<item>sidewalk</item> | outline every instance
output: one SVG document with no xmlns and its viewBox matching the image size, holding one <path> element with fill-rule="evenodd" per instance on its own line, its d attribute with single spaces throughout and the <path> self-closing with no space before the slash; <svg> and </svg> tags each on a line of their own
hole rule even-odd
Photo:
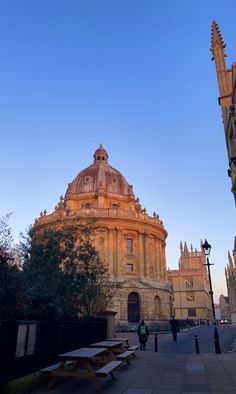
<svg viewBox="0 0 236 394">
<path fill-rule="evenodd" d="M 129 366 L 115 372 L 117 380 L 112 382 L 109 378 L 101 379 L 103 393 L 116 394 L 204 394 L 236 394 L 236 353 L 229 352 L 218 355 L 214 353 L 190 354 L 179 354 L 155 353 L 153 348 L 145 351 L 136 351 L 137 357 L 133 360 Z M 74 379 L 59 379 L 53 390 L 48 391 L 46 386 L 43 386 L 38 389 L 33 391 L 34 394 L 71 394 L 75 393 L 88 394 L 95 394 L 95 389 L 87 380 Z"/>
</svg>

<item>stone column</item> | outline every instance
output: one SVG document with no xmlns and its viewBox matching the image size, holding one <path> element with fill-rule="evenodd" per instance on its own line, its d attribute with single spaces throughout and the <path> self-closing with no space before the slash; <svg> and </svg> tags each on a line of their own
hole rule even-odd
<svg viewBox="0 0 236 394">
<path fill-rule="evenodd" d="M 109 269 L 110 273 L 114 273 L 113 258 L 113 230 L 112 228 L 108 228 L 108 261 Z"/>
<path fill-rule="evenodd" d="M 105 311 L 99 314 L 102 317 L 106 318 L 107 322 L 107 339 L 116 337 L 115 336 L 115 317 L 117 313 L 118 312 L 112 311 Z"/>
<path fill-rule="evenodd" d="M 155 255 L 155 275 L 157 280 L 160 279 L 159 261 L 158 256 L 158 239 L 155 237 L 154 251 Z"/>
<path fill-rule="evenodd" d="M 162 250 L 161 241 L 159 241 L 158 250 L 159 248 L 159 267 L 160 279 L 163 280 L 163 271 L 162 256 Z"/>
<path fill-rule="evenodd" d="M 165 243 L 164 241 L 162 245 L 163 261 L 163 272 L 164 280 L 167 280 L 167 275 L 166 264 L 166 260 L 165 247 Z"/>
<path fill-rule="evenodd" d="M 116 254 L 116 275 L 118 276 L 122 274 L 121 259 L 122 253 L 121 234 L 121 230 L 120 228 L 116 228 L 116 247 L 117 245 Z"/>
<path fill-rule="evenodd" d="M 147 233 L 144 234 L 144 238 L 145 248 L 144 246 L 145 254 L 145 276 L 148 277 L 149 277 L 149 268 L 150 264 L 149 257 L 149 237 Z"/>
<path fill-rule="evenodd" d="M 142 278 L 144 275 L 144 256 L 143 233 L 141 232 L 139 232 L 139 248 L 138 246 L 139 254 L 139 273 Z"/>
</svg>

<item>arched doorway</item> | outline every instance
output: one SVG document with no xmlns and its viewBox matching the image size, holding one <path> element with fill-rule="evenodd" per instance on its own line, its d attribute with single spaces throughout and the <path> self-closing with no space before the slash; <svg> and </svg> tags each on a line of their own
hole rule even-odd
<svg viewBox="0 0 236 394">
<path fill-rule="evenodd" d="M 128 322 L 132 323 L 139 322 L 140 320 L 140 310 L 139 295 L 135 292 L 133 292 L 128 295 Z"/>
</svg>

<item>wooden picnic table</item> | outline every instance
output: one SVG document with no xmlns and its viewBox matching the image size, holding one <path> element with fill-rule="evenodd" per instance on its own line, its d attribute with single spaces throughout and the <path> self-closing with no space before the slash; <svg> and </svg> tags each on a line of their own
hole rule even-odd
<svg viewBox="0 0 236 394">
<path fill-rule="evenodd" d="M 58 368 L 51 371 L 52 378 L 50 382 L 48 387 L 52 388 L 55 382 L 59 376 L 81 377 L 85 377 L 90 378 L 92 382 L 95 386 L 98 391 L 100 388 L 100 384 L 97 379 L 96 371 L 94 371 L 91 365 L 91 362 L 94 358 L 99 356 L 102 357 L 105 353 L 107 349 L 104 347 L 94 347 L 90 348 L 83 348 L 77 349 L 73 351 L 65 353 L 59 355 L 58 358 L 60 360 L 60 364 Z"/>
<path fill-rule="evenodd" d="M 108 338 L 107 341 L 122 341 L 122 342 L 127 344 L 127 348 L 129 345 L 129 338 L 115 337 L 117 338 Z"/>
<path fill-rule="evenodd" d="M 138 349 L 140 347 L 137 345 L 130 346 L 129 343 L 129 338 L 124 338 L 120 337 L 122 338 L 112 338 L 105 340 L 108 341 L 121 341 L 123 342 L 122 349 L 121 349 L 123 352 L 128 350 L 129 351 L 134 351 Z"/>
<path fill-rule="evenodd" d="M 134 349 L 127 350 L 127 347 L 126 342 L 117 340 L 115 341 L 110 340 L 107 340 L 99 342 L 92 344 L 89 345 L 92 347 L 105 347 L 107 348 L 106 355 L 106 359 L 107 361 L 116 360 L 124 360 L 128 363 L 127 364 L 131 363 L 129 361 L 130 359 L 135 357 Z"/>
<path fill-rule="evenodd" d="M 122 341 L 116 341 L 107 340 L 103 341 L 91 344 L 88 346 L 93 347 L 102 348 L 106 348 L 106 360 L 108 361 L 112 360 L 116 360 L 116 355 L 122 353 L 124 350 Z"/>
<path fill-rule="evenodd" d="M 107 340 L 103 341 L 91 344 L 88 346 L 98 348 L 105 347 L 110 348 L 119 347 L 124 343 L 121 341 L 120 341 Z"/>
</svg>

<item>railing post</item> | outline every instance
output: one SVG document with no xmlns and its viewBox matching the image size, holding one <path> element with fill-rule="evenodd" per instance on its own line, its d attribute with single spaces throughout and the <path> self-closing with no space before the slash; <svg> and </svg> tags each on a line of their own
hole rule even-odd
<svg viewBox="0 0 236 394">
<path fill-rule="evenodd" d="M 195 345 L 196 353 L 199 354 L 200 353 L 199 348 L 198 335 L 196 335 L 194 336 L 195 340 Z"/>
<path fill-rule="evenodd" d="M 158 350 L 158 340 L 157 333 L 154 333 L 154 338 L 155 348 L 155 352 L 159 351 Z"/>
<path fill-rule="evenodd" d="M 219 336 L 218 331 L 216 326 L 214 329 L 214 337 L 215 341 L 214 339 L 215 345 L 215 353 L 217 354 L 221 354 L 220 342 L 219 341 Z"/>
</svg>

